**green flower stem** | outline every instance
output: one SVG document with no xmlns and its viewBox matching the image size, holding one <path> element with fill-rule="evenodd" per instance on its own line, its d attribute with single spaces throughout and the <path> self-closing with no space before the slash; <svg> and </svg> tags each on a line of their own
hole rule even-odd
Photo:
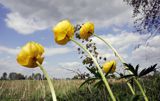
<svg viewBox="0 0 160 101">
<path fill-rule="evenodd" d="M 148 99 L 142 87 L 136 78 L 134 78 L 134 80 L 140 89 L 140 90 L 142 93 L 144 97 L 145 101 L 148 101 Z"/>
<path fill-rule="evenodd" d="M 79 43 L 75 40 L 72 38 L 71 39 L 71 40 L 83 49 L 84 49 L 85 52 L 88 53 L 89 56 L 91 57 L 98 69 L 98 73 L 99 72 L 106 87 L 113 101 L 117 101 L 116 100 L 110 87 L 108 82 L 107 81 L 107 80 L 104 75 L 101 68 L 100 67 L 96 60 L 93 56 L 83 45 Z"/>
<path fill-rule="evenodd" d="M 95 34 L 93 34 L 93 35 L 101 40 L 111 48 L 112 50 L 122 63 L 126 63 L 125 62 L 121 57 L 116 50 L 117 49 L 114 49 L 110 43 L 102 38 Z M 145 93 L 144 94 L 144 89 L 143 91 L 142 87 L 139 82 L 135 77 L 134 80 L 137 84 L 142 93 L 144 97 L 145 101 L 148 101 L 148 99 Z M 129 87 L 133 95 L 135 95 L 135 93 L 130 83 L 127 83 L 127 84 Z M 133 72 L 129 71 L 130 74 L 133 74 L 131 73 Z M 123 67 L 128 68 L 126 66 Z"/>
<path fill-rule="evenodd" d="M 106 40 L 105 40 L 97 35 L 95 34 L 93 34 L 94 36 L 101 40 L 111 48 L 114 53 L 119 59 L 122 63 L 126 63 L 125 62 L 118 53 L 114 47 L 112 47 L 112 45 Z M 125 68 L 127 68 L 126 66 Z"/>
<path fill-rule="evenodd" d="M 57 101 L 55 91 L 52 83 L 50 78 L 48 74 L 41 64 L 37 61 L 36 62 L 38 66 L 39 66 L 46 78 L 48 82 L 51 92 L 53 101 Z"/>
<path fill-rule="evenodd" d="M 111 48 L 116 56 L 117 56 L 122 63 L 126 63 L 125 62 L 121 57 L 116 50 L 116 49 L 113 48 L 111 44 L 102 38 L 95 34 L 93 34 L 94 36 L 101 40 Z M 135 94 L 135 93 L 133 89 L 133 88 L 129 82 L 127 82 L 127 84 L 131 91 L 134 96 Z M 130 70 L 129 72 L 131 73 Z M 127 68 L 126 66 L 125 68 Z"/>
<path fill-rule="evenodd" d="M 127 84 L 131 91 L 134 96 L 135 94 L 135 90 L 134 92 L 133 88 L 129 82 L 127 82 Z"/>
</svg>

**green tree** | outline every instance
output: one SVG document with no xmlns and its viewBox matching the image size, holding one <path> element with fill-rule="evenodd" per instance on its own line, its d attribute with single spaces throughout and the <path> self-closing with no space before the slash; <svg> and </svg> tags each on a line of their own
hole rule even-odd
<svg viewBox="0 0 160 101">
<path fill-rule="evenodd" d="M 7 80 L 8 78 L 7 77 L 7 73 L 5 71 L 2 75 L 1 80 Z"/>
<path fill-rule="evenodd" d="M 128 4 L 133 7 L 133 16 L 135 19 L 134 23 L 135 25 L 136 30 L 141 33 L 144 34 L 142 33 L 147 33 L 149 32 L 153 35 L 157 33 L 160 34 L 160 0 L 123 0 Z"/>
</svg>

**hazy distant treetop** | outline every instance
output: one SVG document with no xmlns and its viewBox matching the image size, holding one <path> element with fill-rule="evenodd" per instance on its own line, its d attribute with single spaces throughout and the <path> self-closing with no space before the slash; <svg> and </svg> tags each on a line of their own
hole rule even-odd
<svg viewBox="0 0 160 101">
<path fill-rule="evenodd" d="M 144 34 L 149 32 L 153 34 L 160 34 L 160 0 L 123 0 L 126 2 L 131 6 L 133 7 L 133 16 L 135 19 L 134 23 L 136 28 L 136 30 L 142 34 L 144 33 Z"/>
</svg>

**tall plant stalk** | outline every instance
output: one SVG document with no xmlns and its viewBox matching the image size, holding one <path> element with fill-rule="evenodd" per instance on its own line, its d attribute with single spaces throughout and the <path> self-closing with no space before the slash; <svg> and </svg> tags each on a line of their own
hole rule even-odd
<svg viewBox="0 0 160 101">
<path fill-rule="evenodd" d="M 55 91 L 52 83 L 50 78 L 48 74 L 41 64 L 37 61 L 36 62 L 38 66 L 39 66 L 46 78 L 48 82 L 51 92 L 53 101 L 57 101 Z"/>
<path fill-rule="evenodd" d="M 109 93 L 109 94 L 113 101 L 116 101 L 116 98 L 115 98 L 111 89 L 108 82 L 103 73 L 101 68 L 100 67 L 98 63 L 91 53 L 81 44 L 72 38 L 71 37 L 71 41 L 72 41 L 79 46 L 87 53 L 89 53 L 87 54 L 91 57 L 95 64 L 97 68 L 99 73 L 100 73 L 102 79 Z"/>
<path fill-rule="evenodd" d="M 111 48 L 114 53 L 124 65 L 125 62 L 122 58 L 118 53 L 114 47 L 106 40 L 105 40 L 94 33 L 93 35 L 102 41 Z M 141 91 L 143 96 L 144 96 L 145 101 L 148 101 L 148 99 L 141 85 L 137 79 L 135 77 L 134 80 L 138 86 L 140 90 Z M 129 87 L 133 95 L 135 95 L 135 90 L 134 92 L 133 88 L 129 82 L 127 82 L 127 84 Z M 133 74 L 131 73 L 133 72 L 129 71 L 130 74 Z M 125 65 L 124 68 L 127 68 Z"/>
</svg>

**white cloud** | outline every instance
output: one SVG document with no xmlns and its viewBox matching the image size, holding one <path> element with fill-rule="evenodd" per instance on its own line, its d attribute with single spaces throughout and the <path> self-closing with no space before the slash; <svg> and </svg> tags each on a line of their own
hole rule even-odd
<svg viewBox="0 0 160 101">
<path fill-rule="evenodd" d="M 32 68 L 34 69 L 26 68 L 24 67 L 19 65 L 16 60 L 16 56 L 20 50 L 20 48 L 12 48 L 4 46 L 0 46 L 0 75 L 4 72 L 10 73 L 11 72 L 19 72 L 24 74 L 25 75 L 31 75 L 33 73 L 40 72 L 42 71 L 38 68 Z M 46 64 L 46 60 L 52 61 L 49 59 L 51 59 L 55 60 L 56 58 L 57 57 L 53 57 L 51 56 L 65 54 L 71 52 L 71 49 L 66 47 L 62 48 L 45 48 L 45 60 L 43 64 L 45 68 L 49 73 L 52 76 L 61 78 L 66 76 L 66 77 L 70 77 L 74 75 L 72 74 L 68 74 L 67 75 L 68 71 L 61 69 L 59 71 L 59 67 L 56 65 L 60 62 L 56 63 L 54 61 L 50 63 L 51 62 L 47 63 Z M 76 65 L 76 62 L 71 64 L 67 63 L 63 63 L 68 66 L 68 67 Z M 67 76 L 65 75 L 66 72 Z"/>
<path fill-rule="evenodd" d="M 141 35 L 137 33 L 128 32 L 124 31 L 120 31 L 116 34 L 99 35 L 105 40 L 108 40 L 112 45 L 118 52 L 123 58 L 124 59 L 128 62 L 136 64 L 149 65 L 155 63 L 160 63 L 160 35 L 155 35 L 157 36 L 152 37 L 147 41 L 148 45 L 146 43 L 146 39 L 151 35 Z M 104 43 L 100 40 L 94 37 L 93 36 L 94 43 L 95 41 L 98 47 L 99 47 L 98 50 L 100 54 L 101 55 L 105 56 L 109 59 L 114 59 L 115 57 L 113 53 L 109 47 L 106 47 Z"/>
<path fill-rule="evenodd" d="M 68 53 L 72 51 L 70 48 L 66 47 L 62 48 L 45 48 L 45 56 L 51 56 L 55 55 L 64 54 Z M 0 53 L 6 53 L 4 54 L 14 55 L 18 54 L 18 53 L 20 50 L 20 48 L 13 48 L 2 46 L 0 46 Z"/>
<path fill-rule="evenodd" d="M 159 45 L 160 41 L 160 35 L 156 35 L 158 36 L 155 36 L 148 40 L 148 44 L 146 43 L 147 44 L 143 44 L 134 50 L 132 52 L 132 59 L 133 61 L 137 61 L 142 63 L 146 65 L 152 63 L 152 64 L 155 63 L 160 63 L 160 43 Z"/>
<path fill-rule="evenodd" d="M 82 63 L 75 61 L 73 62 L 66 62 L 62 64 L 61 62 L 59 65 L 66 68 L 76 68 L 83 65 L 82 64 Z"/>
<path fill-rule="evenodd" d="M 120 31 L 116 33 L 118 34 L 114 34 L 100 35 L 100 37 L 101 37 L 105 40 L 109 42 L 115 49 L 117 49 L 120 54 L 124 56 L 123 57 L 127 58 L 130 50 L 131 52 L 135 46 L 136 47 L 139 44 L 143 42 L 146 37 L 147 39 L 146 35 L 142 35 L 135 33 L 123 31 L 118 30 Z M 99 39 L 95 37 L 91 38 L 95 41 L 99 48 L 99 50 L 101 54 L 105 54 L 105 56 L 109 58 L 110 57 L 112 57 L 113 59 L 114 55 L 110 48 L 108 46 L 106 47 L 104 42 L 103 42 Z"/>
<path fill-rule="evenodd" d="M 17 48 L 11 48 L 3 46 L 0 46 L 0 53 L 7 53 L 12 55 L 16 55 L 19 51 L 21 49 Z"/>
<path fill-rule="evenodd" d="M 68 53 L 72 51 L 71 49 L 66 47 L 67 48 L 45 48 L 45 56 L 51 56 L 55 55 L 64 54 Z"/>
<path fill-rule="evenodd" d="M 146 60 L 153 61 L 157 60 L 158 57 L 160 62 L 160 55 L 159 57 L 160 53 L 160 47 L 146 46 L 143 45 L 133 51 L 132 54 L 134 59 L 137 60 Z"/>
<path fill-rule="evenodd" d="M 121 26 L 122 24 L 129 23 L 131 20 L 131 8 L 124 3 L 123 4 L 123 0 L 103 0 L 99 1 L 95 0 L 77 0 L 79 1 L 72 0 L 68 2 L 69 1 L 63 0 L 58 1 L 56 0 L 26 0 L 0 0 L 0 3 L 6 7 L 11 10 L 11 12 L 7 14 L 6 22 L 8 26 L 8 27 L 12 28 L 17 31 L 21 34 L 29 34 L 35 32 L 33 31 L 42 30 L 48 28 L 54 25 L 59 21 L 63 19 L 69 19 L 74 23 L 81 23 L 85 21 L 89 20 L 94 22 L 96 27 L 102 27 L 106 28 L 112 25 L 116 25 Z"/>
<path fill-rule="evenodd" d="M 12 28 L 18 32 L 23 34 L 27 34 L 32 33 L 36 30 L 42 30 L 47 28 L 46 23 L 43 21 L 35 21 L 36 19 L 34 21 L 34 18 L 26 18 L 22 17 L 19 13 L 15 12 L 13 13 L 11 13 L 7 14 L 7 19 L 5 19 L 6 23 L 8 27 Z"/>
<path fill-rule="evenodd" d="M 156 47 L 160 47 L 160 35 L 156 35 L 158 36 L 155 36 L 148 41 L 150 45 Z"/>
<path fill-rule="evenodd" d="M 118 48 L 126 47 L 126 45 L 138 44 L 137 43 L 137 42 L 144 41 L 143 38 L 144 38 L 145 40 L 146 36 L 140 35 L 137 33 L 128 32 L 124 31 L 120 31 L 122 32 L 118 32 L 117 34 L 113 34 L 101 35 L 99 36 L 101 37 L 105 40 L 107 40 L 111 43 Z M 100 40 L 98 38 L 94 37 L 93 40 L 99 45 L 103 45 L 104 43 Z"/>
<path fill-rule="evenodd" d="M 113 32 L 120 32 L 122 30 L 119 28 L 115 27 L 111 28 L 113 29 Z"/>
</svg>

